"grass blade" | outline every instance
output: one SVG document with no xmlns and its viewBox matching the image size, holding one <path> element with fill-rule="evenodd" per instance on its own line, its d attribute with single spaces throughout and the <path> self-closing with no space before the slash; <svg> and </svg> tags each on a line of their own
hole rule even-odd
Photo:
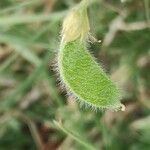
<svg viewBox="0 0 150 150">
<path fill-rule="evenodd" d="M 74 132 L 69 130 L 70 129 L 67 129 L 61 125 L 61 124 L 56 121 L 54 121 L 54 123 L 59 129 L 72 138 L 84 147 L 89 150 L 97 150 L 95 147 L 88 142 L 82 139 L 80 139 L 82 138 L 78 136 L 80 135 L 76 135 L 78 134 Z"/>
</svg>

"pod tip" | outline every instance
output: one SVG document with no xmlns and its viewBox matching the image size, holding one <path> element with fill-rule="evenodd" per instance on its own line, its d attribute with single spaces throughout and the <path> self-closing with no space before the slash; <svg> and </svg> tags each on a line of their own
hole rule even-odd
<svg viewBox="0 0 150 150">
<path fill-rule="evenodd" d="M 125 105 L 121 104 L 120 109 L 121 111 L 125 111 L 126 109 Z"/>
</svg>

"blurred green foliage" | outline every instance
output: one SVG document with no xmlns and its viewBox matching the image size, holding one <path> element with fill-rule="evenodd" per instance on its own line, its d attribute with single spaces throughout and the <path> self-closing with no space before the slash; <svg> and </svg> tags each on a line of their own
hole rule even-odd
<svg viewBox="0 0 150 150">
<path fill-rule="evenodd" d="M 84 150 L 88 149 L 103 150 L 150 150 L 150 144 L 150 68 L 150 0 L 127 0 L 123 2 L 120 0 L 97 0 L 89 7 L 89 15 L 91 26 L 91 33 L 97 38 L 102 40 L 102 44 L 95 43 L 90 45 L 90 49 L 96 57 L 98 62 L 102 63 L 103 67 L 118 84 L 123 93 L 122 96 L 122 101 L 126 106 L 126 112 L 115 112 L 107 111 L 95 112 L 89 109 L 81 108 L 71 96 L 69 99 L 59 86 L 57 79 L 56 73 L 53 69 L 53 65 L 59 45 L 61 25 L 63 18 L 69 9 L 77 4 L 80 0 L 1 0 L 0 3 L 0 149 L 3 150 L 32 150 L 36 149 L 45 150 Z"/>
</svg>

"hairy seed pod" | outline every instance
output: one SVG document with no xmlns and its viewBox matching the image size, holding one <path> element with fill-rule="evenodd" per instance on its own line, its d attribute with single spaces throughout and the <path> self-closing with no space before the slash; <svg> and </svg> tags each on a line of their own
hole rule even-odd
<svg viewBox="0 0 150 150">
<path fill-rule="evenodd" d="M 60 76 L 69 91 L 75 95 L 78 99 L 90 105 L 91 106 L 102 108 L 116 108 L 121 106 L 121 105 L 119 101 L 120 97 L 119 92 L 117 88 L 113 82 L 111 81 L 94 59 L 87 50 L 85 44 L 81 43 L 81 42 L 78 38 L 77 40 L 70 42 L 69 42 L 63 46 L 59 53 L 58 60 L 58 65 L 60 73 Z"/>
<path fill-rule="evenodd" d="M 75 97 L 79 99 L 80 102 L 89 105 L 87 106 L 92 106 L 95 108 L 108 108 L 110 109 L 122 107 L 122 110 L 124 110 L 124 106 L 120 103 L 120 96 L 119 91 L 115 84 L 109 78 L 103 70 L 101 66 L 96 62 L 94 58 L 89 52 L 86 47 L 86 41 L 89 30 L 89 26 L 86 8 L 80 6 L 75 8 L 66 18 L 64 21 L 63 25 L 62 36 L 62 40 L 59 52 L 58 53 L 58 67 L 60 75 L 60 77 L 67 90 L 72 93 Z"/>
</svg>

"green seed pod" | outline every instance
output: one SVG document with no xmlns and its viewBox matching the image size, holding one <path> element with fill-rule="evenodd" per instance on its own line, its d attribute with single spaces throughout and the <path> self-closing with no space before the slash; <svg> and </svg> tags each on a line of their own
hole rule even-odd
<svg viewBox="0 0 150 150">
<path fill-rule="evenodd" d="M 84 102 L 92 106 L 100 108 L 117 108 L 121 106 L 120 102 L 119 101 L 120 98 L 119 91 L 115 85 L 108 77 L 87 50 L 84 44 L 78 39 L 78 40 L 73 41 L 68 43 L 60 50 L 58 60 L 59 58 L 58 65 L 60 73 L 60 76 L 67 89 L 68 90 L 82 102 Z"/>
<path fill-rule="evenodd" d="M 122 110 L 124 110 L 124 106 L 120 103 L 120 96 L 118 88 L 116 86 L 109 78 L 98 63 L 96 62 L 94 58 L 89 52 L 86 47 L 86 38 L 88 34 L 89 29 L 89 25 L 87 15 L 86 9 L 82 7 L 83 8 L 79 7 L 75 8 L 66 18 L 63 25 L 62 38 L 62 40 L 60 48 L 58 55 L 58 69 L 60 74 L 60 78 L 63 83 L 68 91 L 74 95 L 79 101 L 82 104 L 87 104 L 87 106 L 91 106 L 94 108 L 107 108 L 112 109 L 122 107 Z M 82 26 L 83 21 L 83 17 L 84 15 L 84 20 L 86 20 Z"/>
</svg>

